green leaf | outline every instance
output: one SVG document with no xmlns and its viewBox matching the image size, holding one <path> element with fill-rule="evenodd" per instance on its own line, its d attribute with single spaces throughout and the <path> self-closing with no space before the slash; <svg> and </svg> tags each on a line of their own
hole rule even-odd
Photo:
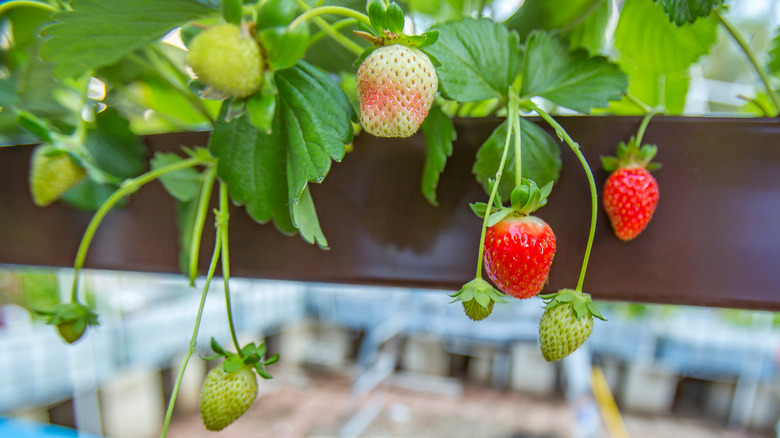
<svg viewBox="0 0 780 438">
<path fill-rule="evenodd" d="M 615 32 L 615 48 L 620 52 L 619 63 L 623 69 L 633 76 L 634 71 L 647 75 L 654 75 L 684 72 L 702 56 L 708 53 L 717 39 L 717 21 L 714 17 L 704 20 L 699 20 L 692 24 L 679 28 L 669 21 L 661 6 L 650 0 L 626 0 Z"/>
<path fill-rule="evenodd" d="M 266 29 L 259 34 L 259 38 L 263 47 L 266 51 L 266 60 L 271 69 L 276 70 L 281 70 L 289 68 L 295 65 L 304 55 L 308 47 L 309 39 L 310 35 L 308 26 L 305 23 L 297 26 L 291 32 L 287 26 L 279 26 Z"/>
<path fill-rule="evenodd" d="M 775 32 L 775 38 L 773 39 L 769 53 L 769 60 L 768 67 L 772 74 L 776 77 L 780 77 L 780 27 Z"/>
<path fill-rule="evenodd" d="M 61 78 L 73 77 L 93 69 L 112 64 L 131 52 L 161 38 L 172 29 L 184 23 L 220 12 L 206 3 L 193 0 L 132 0 L 116 1 L 94 0 L 73 0 L 70 4 L 72 10 L 55 14 L 54 19 L 58 22 L 44 29 L 42 35 L 50 37 L 44 43 L 41 49 L 41 55 L 45 60 L 56 63 L 55 74 Z"/>
<path fill-rule="evenodd" d="M 433 106 L 421 127 L 426 143 L 426 157 L 423 171 L 421 187 L 423 195 L 433 205 L 438 205 L 436 198 L 436 190 L 441 172 L 443 171 L 448 157 L 452 155 L 452 142 L 456 139 L 457 135 L 453 124 L 450 118 L 443 112 L 439 106 Z"/>
<path fill-rule="evenodd" d="M 318 224 L 312 220 L 313 206 L 302 200 L 308 182 L 321 182 L 329 171 L 332 160 L 341 161 L 345 152 L 345 145 L 351 143 L 353 136 L 351 120 L 357 120 L 354 109 L 336 83 L 321 71 L 301 61 L 297 66 L 276 73 L 274 78 L 278 91 L 275 116 L 271 133 L 261 132 L 251 121 L 246 113 L 226 123 L 225 118 L 230 105 L 227 101 L 212 134 L 209 146 L 213 154 L 219 158 L 218 172 L 221 179 L 228 183 L 231 197 L 237 203 L 244 204 L 251 217 L 264 223 L 272 219 L 281 231 L 291 234 L 296 229 L 290 213 L 301 214 L 295 218 L 303 226 L 301 232 L 308 241 L 323 243 L 325 238 L 318 238 Z M 302 202 L 297 211 L 291 211 L 291 207 Z"/>
<path fill-rule="evenodd" d="M 586 18 L 600 3 L 610 3 L 604 0 L 566 0 L 565 5 L 558 1 L 542 0 L 525 0 L 520 8 L 505 22 L 507 27 L 518 32 L 522 39 L 526 39 L 533 30 L 567 29 Z"/>
<path fill-rule="evenodd" d="M 558 36 L 548 33 L 533 32 L 529 37 L 526 47 L 521 94 L 524 97 L 540 96 L 564 107 L 588 114 L 592 108 L 606 107 L 610 100 L 620 99 L 628 87 L 628 79 L 618 67 L 603 57 L 589 57 L 584 50 L 569 52 L 568 47 Z"/>
<path fill-rule="evenodd" d="M 666 114 L 682 114 L 685 105 L 689 82 L 687 71 L 677 73 L 659 74 L 648 73 L 638 70 L 626 69 L 630 79 L 629 91 L 633 96 L 651 107 L 662 108 Z M 644 115 L 644 110 L 626 97 L 619 101 L 612 101 L 607 111 L 612 114 L 619 115 Z"/>
<path fill-rule="evenodd" d="M 278 92 L 277 114 L 280 120 L 279 139 L 287 148 L 287 177 L 291 202 L 296 202 L 306 186 L 308 182 L 322 182 L 329 171 L 332 160 L 341 161 L 345 153 L 345 145 L 351 143 L 353 139 L 352 121 L 357 121 L 355 110 L 337 84 L 321 71 L 305 62 L 300 62 L 296 67 L 279 72 L 274 76 Z"/>
<path fill-rule="evenodd" d="M 322 249 L 328 249 L 328 242 L 321 229 L 313 201 L 308 185 L 302 193 L 297 203 L 291 203 L 291 215 L 294 225 L 298 230 L 302 238 L 309 243 L 315 243 Z"/>
<path fill-rule="evenodd" d="M 712 11 L 718 8 L 724 4 L 724 0 L 652 0 L 661 4 L 664 10 L 668 15 L 670 20 L 674 22 L 677 26 L 682 26 L 687 23 L 694 23 L 699 17 L 709 17 Z"/>
<path fill-rule="evenodd" d="M 111 184 L 104 184 L 96 182 L 88 178 L 83 181 L 64 194 L 61 198 L 61 200 L 79 209 L 87 211 L 96 211 L 116 190 L 118 186 Z M 119 206 L 124 205 L 128 201 L 120 201 Z"/>
<path fill-rule="evenodd" d="M 557 180 L 562 166 L 559 145 L 549 134 L 534 123 L 521 118 L 520 123 L 522 135 L 521 139 L 522 151 L 522 176 L 535 181 L 539 187 Z M 472 171 L 485 190 L 489 194 L 489 180 L 495 177 L 502 156 L 507 134 L 507 125 L 504 121 L 493 132 L 486 142 L 482 145 L 477 153 L 477 158 Z M 498 192 L 503 201 L 508 201 L 515 186 L 515 165 L 514 155 L 510 149 L 505 165 Z"/>
<path fill-rule="evenodd" d="M 606 55 L 609 49 L 607 44 L 609 36 L 607 29 L 610 17 L 610 1 L 600 1 L 594 10 L 588 14 L 586 18 L 574 26 L 567 36 L 570 43 L 570 50 L 574 50 L 578 48 L 583 48 L 591 55 Z"/>
<path fill-rule="evenodd" d="M 277 228 L 284 233 L 290 234 L 295 232 L 288 209 L 287 182 L 285 165 L 286 157 L 286 148 L 279 137 L 278 116 L 274 120 L 276 127 L 273 133 L 262 132 L 252 123 L 248 115 L 235 118 L 228 122 L 224 120 L 230 104 L 225 102 L 223 109 L 214 127 L 209 143 L 209 147 L 213 155 L 218 158 L 218 174 L 220 179 L 228 184 L 230 197 L 234 202 L 245 205 L 248 213 L 254 220 L 263 223 L 273 220 Z"/>
<path fill-rule="evenodd" d="M 270 133 L 276 106 L 276 95 L 261 95 L 257 93 L 248 98 L 246 101 L 246 105 L 247 113 L 252 123 L 260 130 L 266 133 Z"/>
<path fill-rule="evenodd" d="M 128 122 L 115 110 L 110 107 L 95 115 L 95 129 L 88 132 L 84 143 L 96 166 L 110 174 L 123 179 L 137 176 L 146 170 L 146 149 L 140 140 L 130 129 Z"/>
<path fill-rule="evenodd" d="M 493 98 L 506 98 L 509 86 L 513 84 L 522 68 L 522 54 L 518 35 L 514 32 L 510 32 L 506 27 L 491 20 L 466 18 L 466 19 L 434 27 L 439 31 L 439 37 L 436 43 L 425 49 L 442 63 L 436 69 L 439 79 L 441 93 L 447 98 L 459 101 L 478 101 Z"/>
<path fill-rule="evenodd" d="M 184 202 L 193 200 L 198 196 L 200 187 L 201 175 L 195 168 L 187 168 L 159 176 L 160 181 L 168 192 L 175 198 L 180 201 Z M 152 169 L 157 169 L 174 164 L 183 159 L 174 153 L 162 153 L 158 152 L 150 162 Z"/>
</svg>

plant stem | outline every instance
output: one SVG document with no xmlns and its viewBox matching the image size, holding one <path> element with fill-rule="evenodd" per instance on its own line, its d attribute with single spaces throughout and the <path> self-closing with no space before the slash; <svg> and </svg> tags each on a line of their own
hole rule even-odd
<svg viewBox="0 0 780 438">
<path fill-rule="evenodd" d="M 229 270 L 229 241 L 228 236 L 229 208 L 227 184 L 220 183 L 220 207 L 217 216 L 217 227 L 222 239 L 222 273 L 224 284 L 224 289 L 228 322 L 232 340 L 236 349 L 237 353 L 241 354 L 241 348 L 237 339 L 234 324 L 230 297 L 229 284 L 230 271 Z"/>
<path fill-rule="evenodd" d="M 716 9 L 712 11 L 714 14 L 732 37 L 737 43 L 748 58 L 751 64 L 763 83 L 771 100 L 775 107 L 775 113 L 780 112 L 780 99 L 773 88 L 769 77 L 763 67 L 760 65 L 754 52 L 744 38 L 730 22 L 721 14 L 720 10 Z"/>
<path fill-rule="evenodd" d="M 588 240 L 578 282 L 576 291 L 581 292 L 595 235 L 597 212 L 597 195 L 594 178 L 590 167 L 580 150 L 579 146 L 569 135 L 562 126 L 547 113 L 532 102 L 527 100 L 528 107 L 535 111 L 549 124 L 554 128 L 559 137 L 563 139 L 570 147 L 577 157 L 586 173 L 590 188 L 591 196 L 591 220 Z"/>
<path fill-rule="evenodd" d="M 517 124 L 510 122 L 518 117 L 519 113 L 517 94 L 512 89 L 510 97 L 509 112 L 507 119 L 508 123 L 506 139 L 502 157 L 499 166 L 497 170 L 493 188 L 490 194 L 483 222 L 479 244 L 477 270 L 475 279 L 482 279 L 482 269 L 484 250 L 484 243 L 488 221 L 492 211 L 492 207 L 499 187 L 502 174 L 508 154 L 511 137 Z"/>
<path fill-rule="evenodd" d="M 190 285 L 194 287 L 194 281 L 198 274 L 198 269 L 199 253 L 202 235 L 209 206 L 217 171 L 216 166 L 212 166 L 205 173 L 198 202 L 197 211 L 190 242 L 189 261 L 189 275 Z"/>
<path fill-rule="evenodd" d="M 370 19 L 366 15 L 349 8 L 337 6 L 320 6 L 307 10 L 290 23 L 288 27 L 290 29 L 294 29 L 299 24 L 318 16 L 330 14 L 339 15 L 355 19 L 370 27 L 371 24 Z"/>
<path fill-rule="evenodd" d="M 514 125 L 515 139 L 514 151 L 515 155 L 515 187 L 520 186 L 522 182 L 522 147 L 521 143 L 522 137 L 522 132 L 519 118 L 519 114 L 515 114 L 517 115 L 511 120 Z"/>
<path fill-rule="evenodd" d="M 362 47 L 345 36 L 339 33 L 337 29 L 344 26 L 342 23 L 348 23 L 357 21 L 358 19 L 354 17 L 349 17 L 339 22 L 332 26 L 326 21 L 320 17 L 314 17 L 314 21 L 321 30 L 323 35 L 327 34 L 346 49 L 359 56 L 364 50 Z M 313 11 L 303 0 L 298 0 L 299 7 L 306 12 Z M 310 38 L 308 47 L 309 47 L 321 38 L 317 34 L 314 37 Z M 289 27 L 291 29 L 294 27 L 292 22 Z M 313 9 L 321 9 L 316 7 Z M 337 24 L 339 28 L 335 27 Z"/>
<path fill-rule="evenodd" d="M 179 390 L 182 379 L 188 363 L 195 350 L 199 328 L 201 321 L 206 298 L 216 267 L 217 261 L 220 255 L 221 241 L 221 236 L 219 231 L 217 231 L 215 246 L 209 268 L 198 309 L 192 336 L 189 345 L 186 355 L 178 373 L 167 409 L 160 437 L 164 438 L 167 434 L 168 429 Z"/>
<path fill-rule="evenodd" d="M 649 113 L 653 111 L 653 109 L 630 92 L 627 92 L 625 96 L 629 100 L 641 108 L 645 113 Z"/>
<path fill-rule="evenodd" d="M 91 220 L 83 236 L 79 246 L 74 264 L 74 278 L 71 296 L 72 302 L 78 302 L 77 294 L 80 272 L 84 264 L 85 258 L 90 245 L 96 231 L 103 219 L 115 204 L 124 197 L 136 191 L 143 185 L 156 179 L 165 174 L 192 167 L 199 165 L 210 164 L 198 158 L 188 158 L 169 165 L 152 170 L 137 177 L 125 181 L 99 208 Z"/>
<path fill-rule="evenodd" d="M 643 119 L 638 130 L 636 139 L 637 145 L 641 147 L 644 134 L 649 123 L 654 114 L 655 113 L 651 112 L 646 114 Z"/>
<path fill-rule="evenodd" d="M 16 7 L 33 7 L 53 12 L 57 10 L 57 9 L 48 4 L 36 1 L 28 0 L 12 0 L 7 2 L 0 4 L 0 15 Z"/>
<path fill-rule="evenodd" d="M 357 22 L 354 18 L 346 18 L 339 21 L 329 25 L 332 30 L 337 31 L 344 27 L 348 26 Z M 322 30 L 311 37 L 309 41 L 309 47 L 323 38 L 327 35 L 331 35 L 324 30 Z"/>
</svg>

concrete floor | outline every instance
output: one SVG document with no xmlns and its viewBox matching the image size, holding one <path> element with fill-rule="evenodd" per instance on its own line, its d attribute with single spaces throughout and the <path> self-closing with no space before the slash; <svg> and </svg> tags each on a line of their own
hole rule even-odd
<svg viewBox="0 0 780 438">
<path fill-rule="evenodd" d="M 361 400 L 350 399 L 351 379 L 345 376 L 323 375 L 307 375 L 303 373 L 279 374 L 274 380 L 261 382 L 260 397 L 250 410 L 235 423 L 219 433 L 208 432 L 203 427 L 197 412 L 180 413 L 175 417 L 168 434 L 169 438 L 218 437 L 319 438 L 336 437 L 355 407 L 373 403 L 381 409 L 360 436 L 366 437 L 537 438 L 579 438 L 572 430 L 572 411 L 565 400 L 539 398 L 508 391 L 500 391 L 468 384 L 464 385 L 461 395 L 435 394 L 391 387 L 378 390 Z M 678 437 L 691 438 L 761 438 L 771 436 L 753 432 L 725 429 L 717 421 L 687 419 L 683 418 L 623 415 L 630 437 L 635 438 Z M 599 437 L 609 438 L 608 432 L 604 428 Z"/>
</svg>

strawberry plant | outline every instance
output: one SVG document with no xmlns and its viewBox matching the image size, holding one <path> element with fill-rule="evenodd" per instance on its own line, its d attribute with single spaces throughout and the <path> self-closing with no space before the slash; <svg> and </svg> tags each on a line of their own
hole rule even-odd
<svg viewBox="0 0 780 438">
<path fill-rule="evenodd" d="M 211 217 L 215 239 L 190 343 L 171 398 L 162 435 L 166 433 L 181 378 L 196 346 L 206 295 L 218 264 L 222 273 L 233 352 L 211 343 L 216 356 L 225 360 L 208 375 L 200 404 L 205 426 L 218 431 L 239 418 L 253 402 L 258 390 L 255 374 L 271 378 L 264 368 L 279 357 L 264 358 L 266 346 L 238 345 L 230 305 L 229 204 L 241 206 L 252 219 L 327 250 L 329 241 L 318 217 L 311 184 L 325 184 L 330 168 L 344 159 L 356 135 L 405 138 L 420 131 L 427 148 L 419 190 L 435 209 L 438 181 L 457 142 L 456 117 L 496 117 L 500 123 L 479 148 L 472 169 L 487 198 L 471 206 L 482 222 L 474 278 L 453 295 L 473 321 L 488 317 L 498 302 L 535 297 L 544 289 L 560 246 L 554 231 L 545 221 L 544 205 L 554 202 L 564 152 L 575 156 L 588 182 L 581 195 L 590 197 L 590 225 L 577 284 L 542 297 L 546 308 L 539 327 L 543 357 L 559 361 L 584 343 L 600 313 L 583 287 L 595 236 L 599 200 L 596 179 L 578 144 L 550 113 L 645 115 L 636 137 L 618 148 L 618 158 L 603 160 L 608 171 L 617 170 L 606 184 L 603 202 L 620 239 L 631 239 L 645 228 L 656 207 L 658 192 L 647 169 L 656 149 L 640 143 L 653 114 L 681 114 L 689 84 L 688 69 L 712 49 L 720 25 L 736 41 L 760 79 L 766 95 L 748 99 L 751 109 L 777 116 L 780 106 L 770 75 L 779 76 L 780 38 L 774 42 L 769 72 L 759 63 L 753 50 L 724 15 L 723 0 L 626 0 L 618 12 L 603 0 L 572 0 L 567 7 L 544 0 L 527 0 L 504 21 L 486 16 L 486 2 L 403 2 L 407 9 L 390 1 L 219 0 L 10 0 L 0 5 L 6 41 L 0 53 L 0 134 L 8 142 L 37 143 L 29 172 L 32 201 L 43 206 L 59 201 L 95 212 L 76 251 L 71 301 L 41 311 L 67 342 L 75 342 L 99 322 L 95 312 L 83 303 L 79 277 L 92 241 L 105 217 L 146 185 L 158 180 L 173 198 L 180 216 L 181 268 L 192 284 L 199 273 L 201 239 Z M 138 135 L 189 129 L 210 130 L 208 144 L 148 156 Z M 622 195 L 624 184 L 632 185 L 633 199 Z"/>
</svg>

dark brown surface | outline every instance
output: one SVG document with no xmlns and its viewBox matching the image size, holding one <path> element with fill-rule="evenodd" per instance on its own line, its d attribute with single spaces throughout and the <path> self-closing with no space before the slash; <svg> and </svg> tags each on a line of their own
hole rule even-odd
<svg viewBox="0 0 780 438">
<path fill-rule="evenodd" d="M 627 243 L 616 240 L 599 205 L 597 233 L 584 290 L 602 299 L 780 310 L 780 122 L 764 119 L 715 119 L 654 117 L 644 140 L 658 144 L 662 168 L 655 173 L 662 191 L 658 210 L 648 229 L 637 240 Z M 408 140 L 382 140 L 363 135 L 355 140 L 355 151 L 334 167 L 324 183 L 311 188 L 331 250 L 324 252 L 298 238 L 282 236 L 272 225 L 259 226 L 237 207 L 231 218 L 231 262 L 234 276 L 455 289 L 473 277 L 481 222 L 467 208 L 469 202 L 487 199 L 470 174 L 477 145 L 489 136 L 496 120 L 460 120 L 455 151 L 439 184 L 439 208 L 428 206 L 419 189 L 425 147 L 421 135 Z M 81 235 L 91 215 L 60 204 L 40 209 L 31 204 L 26 179 L 30 147 L 0 148 L 0 263 L 71 266 Z M 90 268 L 177 272 L 177 235 L 173 203 L 154 182 L 135 195 L 129 207 L 111 213 L 98 232 L 85 264 Z M 563 148 L 564 169 L 546 207 L 536 213 L 554 228 L 559 244 L 547 290 L 575 287 L 587 237 L 591 205 L 585 175 L 569 148 Z M 599 155 L 612 154 L 617 143 L 630 137 L 638 127 L 640 118 L 600 117 L 569 117 L 560 119 L 593 166 L 599 192 L 607 175 L 599 167 Z M 207 133 L 152 136 L 146 140 L 152 150 L 206 143 Z M 213 239 L 209 230 L 204 241 L 204 254 L 210 251 Z"/>
</svg>

